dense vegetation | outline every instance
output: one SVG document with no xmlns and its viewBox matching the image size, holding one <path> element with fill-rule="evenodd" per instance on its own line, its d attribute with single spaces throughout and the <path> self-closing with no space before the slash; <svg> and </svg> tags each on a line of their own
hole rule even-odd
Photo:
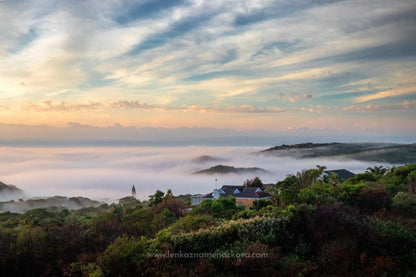
<svg viewBox="0 0 416 277">
<path fill-rule="evenodd" d="M 31 210 L 24 214 L 0 213 L 0 273 L 4 276 L 144 276 L 234 276 L 414 276 L 416 272 L 416 164 L 389 169 L 375 167 L 341 183 L 334 174 L 321 178 L 323 167 L 301 171 L 268 188 L 273 196 L 273 202 L 257 200 L 251 208 L 240 207 L 232 197 L 206 201 L 191 210 L 186 209 L 190 196 L 174 197 L 171 191 L 165 193 L 158 191 L 145 203 L 129 197 L 120 200 L 118 204 L 104 205 L 73 211 L 52 211 L 44 209 Z M 256 179 L 245 182 L 252 185 L 260 182 Z M 189 257 L 193 252 L 197 257 Z"/>
</svg>

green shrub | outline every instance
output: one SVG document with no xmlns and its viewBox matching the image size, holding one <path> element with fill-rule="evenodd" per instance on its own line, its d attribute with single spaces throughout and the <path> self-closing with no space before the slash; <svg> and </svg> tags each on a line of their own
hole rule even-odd
<svg viewBox="0 0 416 277">
<path fill-rule="evenodd" d="M 331 185 L 324 183 L 318 183 L 303 189 L 299 192 L 298 196 L 299 202 L 303 203 L 319 205 L 330 202 L 332 202 L 335 200 L 330 190 L 331 186 Z"/>
<path fill-rule="evenodd" d="M 118 276 L 118 275 L 125 276 L 130 276 L 134 273 L 138 274 L 139 270 L 137 267 L 138 261 L 144 258 L 147 242 L 147 241 L 144 237 L 140 238 L 140 239 L 123 235 L 110 244 L 104 252 L 97 259 L 97 264 L 102 271 L 105 275 Z"/>
</svg>

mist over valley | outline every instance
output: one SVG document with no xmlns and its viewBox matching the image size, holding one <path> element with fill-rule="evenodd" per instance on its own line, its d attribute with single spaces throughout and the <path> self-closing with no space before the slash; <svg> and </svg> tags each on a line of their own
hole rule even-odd
<svg viewBox="0 0 416 277">
<path fill-rule="evenodd" d="M 299 157 L 286 155 L 267 155 L 257 154 L 266 147 L 226 147 L 188 146 L 183 147 L 73 147 L 51 148 L 27 147 L 28 148 L 3 147 L 0 159 L 0 180 L 5 183 L 14 185 L 24 191 L 25 195 L 20 195 L 1 194 L 1 201 L 23 198 L 61 196 L 75 197 L 79 196 L 101 201 L 112 202 L 120 198 L 130 195 L 131 187 L 135 185 L 137 192 L 137 197 L 142 200 L 147 200 L 149 195 L 158 190 L 165 191 L 170 188 L 175 195 L 182 194 L 208 193 L 216 187 L 215 178 L 218 186 L 230 184 L 240 185 L 247 179 L 257 176 L 261 178 L 264 183 L 274 183 L 285 178 L 289 174 L 294 174 L 302 169 L 313 168 L 317 165 L 322 165 L 330 169 L 346 169 L 356 173 L 362 172 L 374 165 L 392 167 L 392 163 L 384 162 L 362 161 L 336 157 L 312 157 L 299 159 Z M 220 165 L 238 168 L 258 168 L 263 170 L 237 172 L 226 174 L 219 172 L 212 172 L 208 175 L 192 173 L 209 169 Z"/>
</svg>

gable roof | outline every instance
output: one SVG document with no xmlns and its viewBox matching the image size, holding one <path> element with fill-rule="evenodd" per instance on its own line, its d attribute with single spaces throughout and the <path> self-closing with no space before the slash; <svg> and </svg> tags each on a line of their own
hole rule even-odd
<svg viewBox="0 0 416 277">
<path fill-rule="evenodd" d="M 225 185 L 221 187 L 221 190 L 224 191 L 227 196 L 231 194 L 235 194 L 234 193 L 237 188 L 241 193 L 243 191 L 244 187 L 244 186 Z"/>
<path fill-rule="evenodd" d="M 355 176 L 355 174 L 345 169 L 340 169 L 336 170 L 328 170 L 323 172 L 329 175 L 332 173 L 336 174 L 338 178 L 342 181 L 346 180 Z"/>
<path fill-rule="evenodd" d="M 266 198 L 270 198 L 271 196 L 272 195 L 266 192 L 257 187 L 232 186 L 225 185 L 218 190 L 222 196 L 226 197 L 230 195 L 234 196 L 236 199 L 241 198 L 259 199 Z M 205 195 L 201 198 L 213 198 L 213 192 Z"/>
</svg>

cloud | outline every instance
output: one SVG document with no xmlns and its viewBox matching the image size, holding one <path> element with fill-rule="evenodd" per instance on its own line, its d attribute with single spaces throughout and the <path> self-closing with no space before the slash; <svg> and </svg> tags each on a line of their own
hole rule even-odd
<svg viewBox="0 0 416 277">
<path fill-rule="evenodd" d="M 358 112 L 370 112 L 379 111 L 398 110 L 415 109 L 416 107 L 416 100 L 405 100 L 402 102 L 383 105 L 374 105 L 370 104 L 364 105 L 352 105 L 345 107 L 342 108 L 343 111 Z"/>
<path fill-rule="evenodd" d="M 110 103 L 110 106 L 115 109 L 128 109 L 147 110 L 161 110 L 166 109 L 165 107 L 158 105 L 154 105 L 146 103 L 147 102 L 131 101 L 124 100 L 120 100 L 115 102 Z"/>
<path fill-rule="evenodd" d="M 40 103 L 27 102 L 20 106 L 20 110 L 35 112 L 76 112 L 91 111 L 102 110 L 104 104 L 97 102 L 93 102 L 91 101 L 86 103 L 78 104 L 68 103 L 64 101 L 45 100 Z"/>
<path fill-rule="evenodd" d="M 278 93 L 276 94 L 276 98 L 283 101 L 288 101 L 292 103 L 298 102 L 300 100 L 311 100 L 313 96 L 311 95 L 313 94 L 302 94 L 294 92 L 290 92 L 288 93 Z"/>
<path fill-rule="evenodd" d="M 345 111 L 362 112 L 367 112 L 376 111 L 380 110 L 380 107 L 377 105 L 373 105 L 367 104 L 369 105 L 362 106 L 352 105 L 347 107 L 343 107 L 342 110 Z"/>
<path fill-rule="evenodd" d="M 318 164 L 324 165 L 331 169 L 345 168 L 354 172 L 362 172 L 372 164 L 367 162 L 312 159 L 297 159 L 255 155 L 250 154 L 264 149 L 264 147 L 225 147 L 189 146 L 187 147 L 98 147 L 94 148 L 80 147 L 53 147 L 39 148 L 27 147 L 21 148 L 3 147 L 0 159 L 0 172 L 3 182 L 14 185 L 20 188 L 30 197 L 62 195 L 67 196 L 80 196 L 103 200 L 113 200 L 130 195 L 131 187 L 135 185 L 139 199 L 145 200 L 158 189 L 164 191 L 171 188 L 175 195 L 184 194 L 209 193 L 215 186 L 214 178 L 218 179 L 218 185 L 232 184 L 241 185 L 246 179 L 256 177 L 250 174 L 240 175 L 225 175 L 209 177 L 192 175 L 191 173 L 214 165 L 209 163 L 202 166 L 189 162 L 200 155 L 208 155 L 226 159 L 228 165 L 239 167 L 261 167 L 271 172 L 258 175 L 264 183 L 274 183 L 285 178 L 289 174 L 293 174 L 305 168 L 313 168 Z"/>
<path fill-rule="evenodd" d="M 312 94 L 303 94 L 303 98 L 309 100 L 311 100 L 313 96 Z"/>
<path fill-rule="evenodd" d="M 404 108 L 411 108 L 416 106 L 416 100 L 410 100 L 412 101 L 406 100 L 404 100 L 402 104 Z"/>
<path fill-rule="evenodd" d="M 274 107 L 258 108 L 251 105 L 243 105 L 239 106 L 235 106 L 225 109 L 225 111 L 233 112 L 252 113 L 279 113 L 284 112 L 284 109 L 283 109 L 279 107 Z"/>
<path fill-rule="evenodd" d="M 68 113 L 75 112 L 90 112 L 112 110 L 127 110 L 162 111 L 172 111 L 195 112 L 199 112 L 204 113 L 208 112 L 223 113 L 273 113 L 282 112 L 285 110 L 277 106 L 265 107 L 256 107 L 252 105 L 247 105 L 219 107 L 213 106 L 189 105 L 174 106 L 150 104 L 143 102 L 128 100 L 120 100 L 113 102 L 96 102 L 90 101 L 86 103 L 68 103 L 64 101 L 45 100 L 39 103 L 26 102 L 19 106 L 20 110 L 31 112 L 64 112 Z"/>
<path fill-rule="evenodd" d="M 393 89 L 385 91 L 378 92 L 374 94 L 359 97 L 355 98 L 355 101 L 360 103 L 361 102 L 365 102 L 374 100 L 394 97 L 411 94 L 416 94 L 416 86 L 412 87 L 409 87 L 397 89 Z"/>
<path fill-rule="evenodd" d="M 300 107 L 299 109 L 304 112 L 315 113 L 319 113 L 319 115 L 323 111 L 321 106 L 319 105 L 315 106 L 317 107 Z"/>
<path fill-rule="evenodd" d="M 36 4 L 26 1 L 4 1 L 0 14 L 5 24 L 0 25 L 0 53 L 2 60 L 0 67 L 0 97 L 13 112 L 18 103 L 27 100 L 21 109 L 34 112 L 59 111 L 66 113 L 111 110 L 124 122 L 131 122 L 131 118 L 120 111 L 129 110 L 201 112 L 213 115 L 217 113 L 270 113 L 268 120 L 290 120 L 288 117 L 276 119 L 272 113 L 290 110 L 299 111 L 302 105 L 316 112 L 316 105 L 331 106 L 336 110 L 372 100 L 387 101 L 390 97 L 410 95 L 416 92 L 405 89 L 416 87 L 415 74 L 415 44 L 416 22 L 414 16 L 416 9 L 414 1 L 406 0 L 392 5 L 391 0 L 369 1 L 321 1 L 312 3 L 306 0 L 292 1 L 265 0 L 259 1 L 209 1 L 205 0 L 191 1 L 100 1 L 90 0 L 61 3 L 57 5 L 50 1 L 42 1 Z M 196 125 L 205 125 L 203 117 L 191 122 Z M 160 114 L 159 122 L 171 117 L 168 113 Z M 273 96 L 277 92 L 286 92 L 280 97 L 281 103 Z M 339 93 L 351 96 L 334 100 Z M 83 103 L 84 99 L 93 99 L 95 103 Z M 50 97 L 56 98 L 55 102 L 47 103 Z M 402 113 L 402 119 L 408 120 L 407 115 Z M 38 118 L 46 123 L 48 118 Z M 103 117 L 93 120 L 104 121 Z"/>
<path fill-rule="evenodd" d="M 10 110 L 9 106 L 5 105 L 0 105 L 0 112 L 6 111 Z"/>
</svg>

